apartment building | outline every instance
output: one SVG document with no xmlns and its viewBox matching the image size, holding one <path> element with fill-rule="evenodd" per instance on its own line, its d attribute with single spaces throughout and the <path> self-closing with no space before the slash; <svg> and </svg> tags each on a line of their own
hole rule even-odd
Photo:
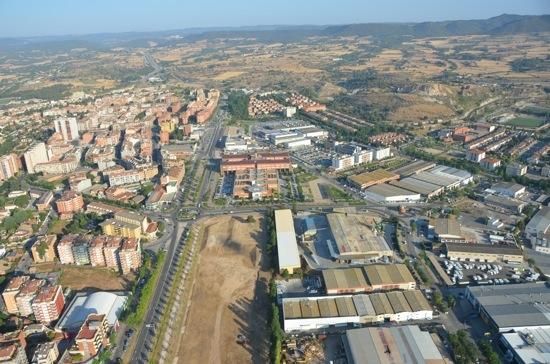
<svg viewBox="0 0 550 364">
<path fill-rule="evenodd" d="M 18 344 L 14 343 L 6 346 L 0 347 L 0 363 L 19 364 L 28 364 L 28 360 L 25 351 L 24 347 Z"/>
<path fill-rule="evenodd" d="M 120 247 L 122 243 L 122 238 L 113 236 L 110 236 L 106 241 L 104 245 L 103 252 L 105 264 L 108 267 L 119 271 L 121 270 L 119 257 L 119 253 Z"/>
<path fill-rule="evenodd" d="M 11 314 L 17 314 L 18 310 L 16 300 L 16 296 L 19 294 L 20 290 L 25 283 L 30 280 L 30 276 L 16 276 L 11 278 L 4 290 L 2 294 L 6 311 Z"/>
<path fill-rule="evenodd" d="M 41 279 L 31 279 L 26 281 L 24 285 L 20 288 L 19 292 L 15 298 L 17 308 L 19 315 L 24 316 L 30 316 L 33 312 L 32 307 L 32 303 L 41 288 L 45 284 L 45 280 Z"/>
<path fill-rule="evenodd" d="M 53 364 L 57 363 L 59 355 L 58 342 L 54 341 L 51 342 L 39 343 L 33 355 L 32 364 Z"/>
<path fill-rule="evenodd" d="M 57 245 L 57 251 L 59 259 L 61 264 L 74 264 L 75 260 L 72 248 L 74 242 L 78 237 L 78 235 L 72 234 L 64 235 L 61 239 Z"/>
<path fill-rule="evenodd" d="M 145 179 L 144 173 L 140 170 L 136 169 L 132 169 L 130 170 L 126 170 L 115 172 L 109 173 L 108 178 L 109 186 L 117 186 L 126 184 L 139 183 Z"/>
<path fill-rule="evenodd" d="M 6 180 L 14 176 L 19 172 L 20 168 L 20 162 L 16 154 L 11 154 L 0 157 L 0 181 Z"/>
<path fill-rule="evenodd" d="M 486 154 L 487 153 L 483 150 L 477 149 L 471 149 L 473 150 L 469 150 L 466 155 L 466 159 L 473 162 L 478 163 L 483 159 L 485 158 Z"/>
<path fill-rule="evenodd" d="M 103 346 L 107 346 L 109 342 L 108 339 L 108 324 L 105 315 L 89 314 L 78 333 L 75 340 L 75 344 L 81 354 L 86 358 L 94 357 L 100 350 Z"/>
<path fill-rule="evenodd" d="M 61 285 L 55 285 L 53 286 L 45 286 L 41 288 L 36 297 L 32 303 L 32 310 L 35 316 L 36 320 L 46 325 L 48 325 L 59 318 L 63 310 L 65 304 L 65 300 Z"/>
<path fill-rule="evenodd" d="M 83 209 L 84 205 L 84 201 L 82 195 L 76 193 L 76 192 L 70 190 L 68 191 L 64 192 L 62 196 L 56 201 L 56 205 L 58 213 L 63 214 L 68 214 L 72 213 L 77 212 Z"/>
<path fill-rule="evenodd" d="M 78 129 L 78 125 L 75 117 L 69 118 L 62 118 L 54 120 L 55 132 L 62 135 L 64 141 L 68 142 L 79 139 Z"/>
<path fill-rule="evenodd" d="M 36 164 L 45 163 L 49 161 L 49 157 L 46 146 L 44 142 L 40 142 L 35 144 L 28 149 L 23 155 L 24 160 L 26 169 L 29 174 L 36 173 L 35 168 Z"/>
<path fill-rule="evenodd" d="M 35 263 L 53 262 L 56 256 L 55 251 L 55 246 L 57 239 L 57 235 L 46 235 L 44 236 L 40 236 L 34 243 L 31 248 L 31 254 L 33 259 Z"/>
<path fill-rule="evenodd" d="M 89 248 L 90 264 L 93 266 L 105 266 L 106 264 L 104 253 L 104 249 L 106 241 L 107 240 L 105 236 L 95 236 L 90 242 Z"/>
<path fill-rule="evenodd" d="M 116 236 L 128 238 L 133 238 L 137 239 L 141 238 L 141 226 L 135 224 L 117 220 L 116 218 L 106 220 L 100 224 L 102 228 L 103 234 L 111 236 Z"/>
<path fill-rule="evenodd" d="M 72 251 L 74 259 L 74 264 L 79 265 L 86 265 L 90 264 L 89 246 L 89 242 L 84 239 L 78 239 L 72 243 Z"/>
<path fill-rule="evenodd" d="M 120 263 L 121 270 L 123 274 L 127 274 L 136 270 L 141 266 L 141 248 L 139 240 L 131 238 L 129 239 L 124 239 L 118 254 Z"/>
</svg>

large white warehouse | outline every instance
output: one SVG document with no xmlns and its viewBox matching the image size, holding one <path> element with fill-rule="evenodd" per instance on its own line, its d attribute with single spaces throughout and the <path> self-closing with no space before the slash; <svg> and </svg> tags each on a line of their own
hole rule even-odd
<svg viewBox="0 0 550 364">
<path fill-rule="evenodd" d="M 293 274 L 294 270 L 301 267 L 300 258 L 292 214 L 291 209 L 275 210 L 275 222 L 277 241 L 277 250 L 278 254 L 279 270 L 281 273 L 286 269 L 288 273 Z"/>
</svg>

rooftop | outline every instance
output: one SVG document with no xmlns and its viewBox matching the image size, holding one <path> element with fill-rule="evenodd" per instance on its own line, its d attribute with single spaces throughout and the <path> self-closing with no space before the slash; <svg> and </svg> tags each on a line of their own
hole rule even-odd
<svg viewBox="0 0 550 364">
<path fill-rule="evenodd" d="M 418 326 L 400 326 L 387 328 L 373 327 L 349 330 L 346 331 L 345 342 L 345 347 L 348 358 L 352 363 L 367 363 L 371 364 L 398 363 L 408 364 L 417 363 L 428 363 L 432 364 L 445 363 L 444 359 L 434 343 L 430 333 L 421 331 Z"/>
<path fill-rule="evenodd" d="M 355 214 L 331 213 L 327 215 L 328 222 L 338 250 L 339 257 L 344 258 L 348 257 L 351 259 L 356 258 L 365 258 L 366 256 L 393 255 L 393 253 L 385 239 L 382 235 L 377 235 L 373 229 L 375 221 L 373 217 L 367 215 Z"/>
<path fill-rule="evenodd" d="M 359 185 L 374 183 L 376 182 L 394 178 L 397 179 L 399 175 L 389 171 L 382 169 L 378 169 L 371 172 L 366 172 L 349 177 L 350 180 Z"/>
<path fill-rule="evenodd" d="M 461 237 L 462 235 L 460 224 L 456 218 L 434 218 L 430 220 L 430 226 L 433 226 L 435 233 L 439 236 L 448 236 Z"/>
<path fill-rule="evenodd" d="M 550 326 L 550 287 L 545 283 L 533 283 L 511 284 L 500 286 L 482 286 L 468 287 L 469 292 L 474 296 L 479 303 L 500 329 L 519 327 L 540 326 Z"/>
<path fill-rule="evenodd" d="M 111 292 L 99 291 L 94 293 L 86 292 L 77 293 L 69 305 L 56 325 L 56 329 L 73 332 L 77 331 L 85 321 L 89 314 L 102 314 L 106 315 L 109 326 L 115 325 L 128 297 L 127 292 Z"/>
<path fill-rule="evenodd" d="M 297 244 L 292 213 L 290 209 L 275 210 L 275 221 L 277 240 L 277 246 L 279 265 L 280 269 L 300 267 L 301 263 Z"/>
<path fill-rule="evenodd" d="M 403 264 L 388 264 L 386 265 L 379 264 L 375 265 L 368 265 L 364 267 L 365 273 L 370 284 L 374 286 L 375 285 L 391 285 L 407 283 L 411 282 L 415 282 L 415 280 L 407 267 Z"/>
<path fill-rule="evenodd" d="M 447 251 L 452 252 L 458 252 L 481 253 L 487 254 L 506 255 L 524 255 L 521 249 L 517 247 L 508 245 L 496 245 L 476 243 L 468 244 L 470 243 L 446 243 Z"/>
<path fill-rule="evenodd" d="M 323 278 L 326 286 L 327 290 L 340 289 L 350 289 L 367 287 L 369 286 L 364 276 L 363 271 L 359 268 L 347 268 L 345 269 L 327 269 L 322 271 Z"/>
</svg>

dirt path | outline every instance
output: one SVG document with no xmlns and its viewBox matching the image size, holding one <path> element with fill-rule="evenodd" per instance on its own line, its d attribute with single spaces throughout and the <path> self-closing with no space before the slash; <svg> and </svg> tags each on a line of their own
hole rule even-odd
<svg viewBox="0 0 550 364">
<path fill-rule="evenodd" d="M 319 183 L 321 183 L 321 179 L 316 179 L 314 180 L 309 182 L 309 185 L 310 189 L 314 202 L 319 203 L 330 203 L 333 202 L 329 199 L 324 198 L 322 193 L 321 192 L 319 187 Z"/>
<path fill-rule="evenodd" d="M 269 308 L 269 299 L 267 295 L 267 287 L 269 276 L 267 265 L 262 260 L 261 248 L 266 240 L 264 229 L 260 227 L 263 217 L 255 214 L 256 223 L 246 223 L 246 216 L 224 216 L 211 219 L 205 222 L 205 236 L 200 256 L 200 262 L 184 333 L 181 338 L 178 359 L 183 362 L 196 363 L 264 363 L 268 361 L 267 317 Z M 244 335 L 249 341 L 242 346 L 236 342 L 238 334 Z"/>
</svg>

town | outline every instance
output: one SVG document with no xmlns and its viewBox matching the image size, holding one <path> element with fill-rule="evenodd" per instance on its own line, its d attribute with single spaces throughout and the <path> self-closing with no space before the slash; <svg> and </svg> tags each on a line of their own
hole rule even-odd
<svg viewBox="0 0 550 364">
<path fill-rule="evenodd" d="M 515 48 L 520 40 L 532 60 L 548 59 L 550 26 L 546 17 L 540 30 L 517 33 L 514 25 L 508 39 L 471 33 L 438 37 L 416 36 L 399 42 L 399 61 L 390 39 L 359 35 L 326 36 L 326 44 L 310 35 L 282 42 L 294 56 L 290 45 L 329 55 L 319 72 L 288 66 L 289 81 L 271 82 L 276 71 L 266 69 L 264 82 L 239 78 L 249 71 L 224 70 L 231 57 L 243 57 L 243 69 L 258 61 L 270 65 L 283 53 L 270 30 L 257 30 L 269 39 L 256 43 L 238 30 L 214 33 L 206 41 L 199 32 L 181 44 L 177 35 L 145 46 L 115 47 L 117 39 L 104 50 L 74 50 L 54 56 L 61 62 L 82 62 L 82 74 L 88 73 L 84 53 L 142 62 L 148 69 L 126 81 L 120 77 L 109 87 L 75 87 L 72 92 L 48 97 L 39 92 L 6 97 L 18 71 L 24 81 L 28 75 L 18 50 L 2 59 L 22 67 L 0 66 L 0 363 L 334 363 L 546 363 L 550 341 L 550 144 L 549 68 L 522 64 Z M 478 75 L 468 71 L 474 57 L 487 57 L 488 50 L 511 54 L 504 72 L 500 63 L 495 74 L 480 67 L 486 60 L 477 60 Z M 330 76 L 334 93 L 323 94 L 329 86 L 310 85 L 329 64 L 341 67 Z M 405 63 L 404 58 L 417 59 L 429 48 L 442 60 L 421 68 Z M 375 60 L 339 49 L 347 41 L 377 54 Z M 46 66 L 37 73 L 41 80 L 57 80 L 64 71 Z M 453 59 L 447 53 L 462 52 L 475 40 L 476 52 Z M 194 63 L 199 54 L 206 67 L 190 71 L 182 58 Z M 26 55 L 40 67 L 46 54 Z M 454 65 L 450 70 L 438 69 L 444 61 Z M 407 77 L 412 67 L 422 80 Z M 397 100 L 379 105 L 389 95 Z M 356 58 L 369 59 L 367 68 Z"/>
</svg>

